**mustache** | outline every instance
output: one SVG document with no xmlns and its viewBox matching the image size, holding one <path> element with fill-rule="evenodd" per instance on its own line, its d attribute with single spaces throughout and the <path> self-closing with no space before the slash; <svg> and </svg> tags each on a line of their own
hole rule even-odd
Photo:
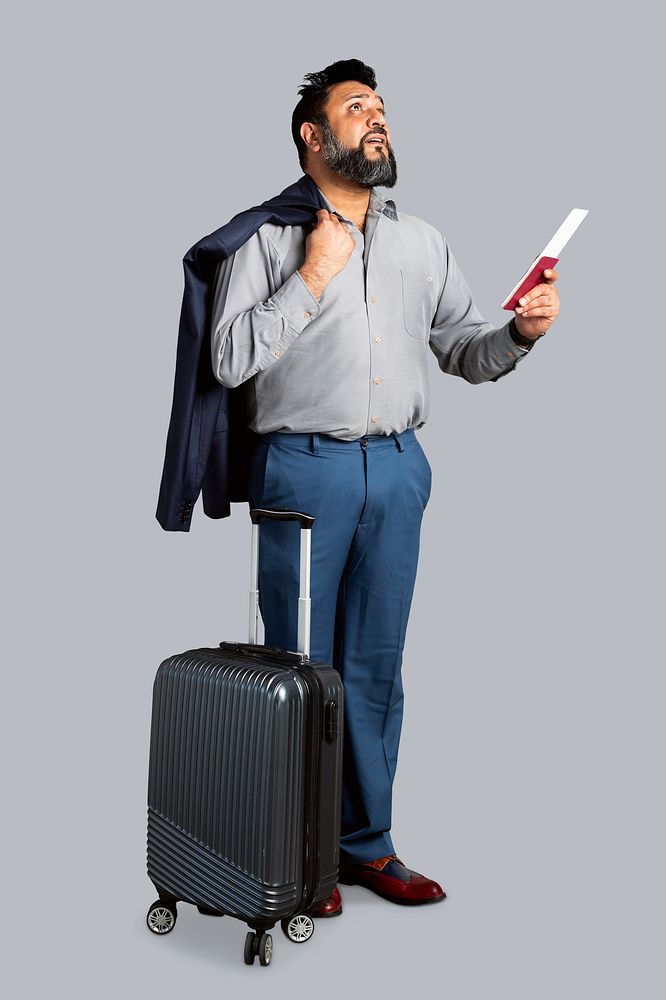
<svg viewBox="0 0 666 1000">
<path fill-rule="evenodd" d="M 385 139 L 388 145 L 388 139 L 387 134 L 385 130 L 380 128 L 371 131 L 364 137 L 363 142 L 364 142 L 369 138 L 374 135 L 381 135 Z"/>
</svg>

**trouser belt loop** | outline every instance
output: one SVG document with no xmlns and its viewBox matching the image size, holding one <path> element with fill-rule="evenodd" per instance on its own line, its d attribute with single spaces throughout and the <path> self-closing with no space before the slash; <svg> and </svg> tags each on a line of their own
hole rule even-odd
<svg viewBox="0 0 666 1000">
<path fill-rule="evenodd" d="M 392 432 L 392 436 L 393 436 L 397 446 L 402 453 L 404 450 L 404 445 L 400 437 L 396 432 Z"/>
<path fill-rule="evenodd" d="M 311 451 L 316 454 L 319 454 L 319 434 L 315 432 L 311 432 L 311 441 L 310 443 Z"/>
</svg>

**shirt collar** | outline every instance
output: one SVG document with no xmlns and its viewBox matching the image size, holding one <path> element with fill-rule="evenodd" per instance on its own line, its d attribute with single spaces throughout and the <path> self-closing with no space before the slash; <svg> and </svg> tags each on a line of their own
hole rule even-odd
<svg viewBox="0 0 666 1000">
<path fill-rule="evenodd" d="M 372 187 L 369 202 L 368 210 L 374 210 L 386 216 L 395 222 L 399 221 L 396 207 L 394 201 L 383 196 L 376 187 Z M 331 212 L 337 212 L 329 200 L 317 186 L 318 189 L 327 208 Z"/>
</svg>

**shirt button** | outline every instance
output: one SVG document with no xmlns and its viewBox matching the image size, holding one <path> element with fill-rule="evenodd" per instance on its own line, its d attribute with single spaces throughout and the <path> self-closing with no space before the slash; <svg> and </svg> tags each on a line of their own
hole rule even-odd
<svg viewBox="0 0 666 1000">
<path fill-rule="evenodd" d="M 376 304 L 377 300 L 375 296 L 373 295 L 370 300 L 372 304 Z"/>
<path fill-rule="evenodd" d="M 507 352 L 506 353 L 507 357 L 513 358 L 512 357 L 514 356 L 513 352 L 509 351 Z"/>
<path fill-rule="evenodd" d="M 374 423 L 378 422 L 379 418 L 380 417 L 376 415 L 371 417 L 373 423 Z"/>
<path fill-rule="evenodd" d="M 279 357 L 281 355 L 281 351 L 280 350 L 276 350 L 273 352 L 275 357 Z"/>
<path fill-rule="evenodd" d="M 430 282 L 434 281 L 433 280 L 432 276 L 428 275 L 427 277 L 427 281 Z"/>
<path fill-rule="evenodd" d="M 380 384 L 381 380 L 381 378 L 380 377 L 376 377 L 374 381 L 375 381 L 376 384 Z"/>
<path fill-rule="evenodd" d="M 376 336 L 375 338 L 375 342 L 378 343 L 382 342 L 381 341 L 381 337 L 380 336 Z"/>
<path fill-rule="evenodd" d="M 311 314 L 310 312 L 306 311 L 303 313 L 305 319 L 310 318 Z"/>
</svg>

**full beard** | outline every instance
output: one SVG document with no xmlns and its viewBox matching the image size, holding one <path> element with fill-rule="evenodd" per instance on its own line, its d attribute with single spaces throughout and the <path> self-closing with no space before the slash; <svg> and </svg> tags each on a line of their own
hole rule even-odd
<svg viewBox="0 0 666 1000">
<path fill-rule="evenodd" d="M 327 122 L 322 127 L 323 136 L 322 155 L 323 162 L 333 171 L 342 177 L 360 186 L 369 188 L 374 186 L 393 187 L 397 180 L 397 165 L 392 148 L 387 142 L 385 155 L 368 157 L 365 150 L 366 143 L 364 140 L 358 148 L 348 147 L 342 144 L 332 132 Z"/>
</svg>

